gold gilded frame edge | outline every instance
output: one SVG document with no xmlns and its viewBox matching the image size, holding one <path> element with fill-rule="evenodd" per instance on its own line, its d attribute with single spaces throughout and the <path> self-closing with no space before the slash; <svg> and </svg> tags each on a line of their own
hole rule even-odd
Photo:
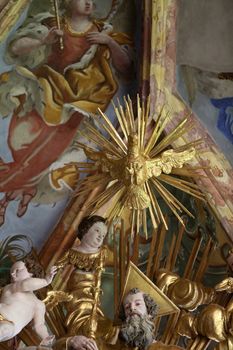
<svg viewBox="0 0 233 350">
<path fill-rule="evenodd" d="M 3 8 L 0 13 L 0 41 L 4 41 L 3 40 L 12 28 L 19 18 L 23 11 L 30 2 L 30 0 L 20 0 L 14 1 L 16 0 L 10 0 Z"/>
</svg>

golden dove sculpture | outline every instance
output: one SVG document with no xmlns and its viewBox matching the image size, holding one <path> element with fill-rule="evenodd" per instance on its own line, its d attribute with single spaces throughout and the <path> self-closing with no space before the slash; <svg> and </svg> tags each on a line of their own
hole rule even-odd
<svg viewBox="0 0 233 350">
<path fill-rule="evenodd" d="M 83 149 L 88 159 L 87 163 L 78 163 L 79 170 L 90 174 L 83 179 L 76 192 L 77 195 L 83 195 L 93 188 L 99 186 L 105 189 L 89 204 L 94 208 L 93 213 L 109 201 L 109 209 L 106 215 L 109 220 L 121 215 L 124 209 L 130 209 L 132 213 L 131 218 L 131 228 L 136 226 L 137 233 L 142 225 L 147 235 L 147 216 L 149 212 L 154 228 L 161 221 L 167 226 L 165 219 L 157 199 L 157 193 L 161 196 L 171 210 L 182 224 L 184 224 L 180 213 L 184 212 L 192 216 L 185 206 L 171 193 L 166 184 L 170 185 L 198 198 L 203 199 L 203 195 L 196 185 L 190 181 L 182 179 L 177 176 L 193 176 L 195 171 L 183 168 L 186 163 L 194 159 L 196 152 L 195 147 L 200 144 L 200 140 L 186 144 L 176 149 L 171 148 L 172 143 L 187 131 L 187 118 L 180 122 L 178 126 L 167 135 L 163 137 L 163 131 L 169 119 L 169 114 L 163 108 L 156 121 L 153 129 L 151 128 L 150 107 L 149 98 L 146 105 L 141 106 L 139 96 L 137 102 L 137 111 L 136 116 L 133 110 L 132 100 L 125 98 L 125 110 L 119 103 L 118 107 L 114 106 L 116 115 L 119 123 L 119 129 L 115 128 L 107 116 L 99 109 L 101 120 L 95 121 L 100 124 L 99 130 L 85 121 L 86 132 L 81 134 L 96 145 L 92 147 L 88 147 L 82 143 L 76 142 L 76 147 Z"/>
</svg>

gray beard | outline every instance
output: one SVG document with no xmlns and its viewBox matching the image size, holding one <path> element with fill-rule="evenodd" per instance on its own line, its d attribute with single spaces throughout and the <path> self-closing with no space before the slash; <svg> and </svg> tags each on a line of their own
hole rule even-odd
<svg viewBox="0 0 233 350">
<path fill-rule="evenodd" d="M 125 322 L 122 326 L 120 332 L 120 338 L 124 340 L 129 347 L 137 347 L 141 350 L 145 349 L 153 342 L 154 338 L 154 324 L 150 319 L 148 315 L 140 316 L 142 315 L 135 315 L 128 317 Z"/>
</svg>

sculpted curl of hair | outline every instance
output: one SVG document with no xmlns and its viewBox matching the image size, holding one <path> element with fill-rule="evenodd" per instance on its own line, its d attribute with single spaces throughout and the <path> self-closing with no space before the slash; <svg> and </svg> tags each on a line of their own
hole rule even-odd
<svg viewBox="0 0 233 350">
<path fill-rule="evenodd" d="M 152 320 L 154 320 L 156 317 L 158 313 L 159 307 L 158 305 L 149 294 L 143 293 L 143 296 L 144 300 L 147 310 L 148 315 L 150 315 Z M 119 317 L 123 322 L 126 318 L 126 317 L 124 309 L 124 305 L 122 303 L 121 308 L 119 313 Z M 132 288 L 127 295 L 137 294 L 143 292 L 137 288 Z"/>
<path fill-rule="evenodd" d="M 88 231 L 95 223 L 100 222 L 105 223 L 106 221 L 106 219 L 102 217 L 97 215 L 92 215 L 94 216 L 88 216 L 83 218 L 83 219 L 80 223 L 78 227 L 77 234 L 77 236 L 81 241 L 83 237 Z"/>
</svg>

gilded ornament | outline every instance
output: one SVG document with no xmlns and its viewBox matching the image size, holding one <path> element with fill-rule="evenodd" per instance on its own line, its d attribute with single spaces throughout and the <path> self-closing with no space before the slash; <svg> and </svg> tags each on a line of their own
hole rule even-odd
<svg viewBox="0 0 233 350">
<path fill-rule="evenodd" d="M 210 304 L 214 299 L 216 295 L 214 289 L 206 287 L 201 283 L 184 278 L 179 277 L 178 275 L 166 270 L 162 269 L 158 271 L 156 280 L 158 287 L 180 308 L 187 311 L 193 311 L 201 305 L 206 304 Z"/>
<path fill-rule="evenodd" d="M 163 131 L 169 119 L 169 113 L 166 105 L 162 108 L 153 127 L 151 127 L 150 102 L 149 97 L 146 105 L 142 105 L 138 96 L 137 101 L 137 113 L 134 112 L 131 98 L 125 99 L 125 109 L 120 105 L 114 107 L 116 116 L 120 125 L 119 130 L 115 128 L 107 116 L 99 109 L 101 123 L 99 119 L 95 121 L 100 125 L 99 131 L 86 121 L 85 124 L 87 133 L 81 134 L 95 144 L 96 148 L 76 142 L 76 146 L 83 149 L 89 161 L 85 163 L 78 163 L 77 167 L 90 174 L 84 179 L 79 181 L 76 194 L 83 195 L 88 192 L 91 188 L 102 187 L 103 191 L 90 203 L 94 212 L 111 200 L 107 216 L 110 220 L 120 216 L 125 207 L 131 210 L 131 227 L 137 226 L 137 233 L 141 225 L 146 233 L 146 218 L 149 212 L 153 226 L 156 228 L 158 223 L 163 222 L 167 229 L 167 225 L 156 196 L 156 192 L 160 195 L 179 221 L 184 225 L 180 213 L 183 211 L 192 216 L 185 206 L 171 193 L 166 184 L 201 199 L 205 198 L 197 186 L 188 180 L 183 180 L 177 176 L 194 176 L 195 172 L 183 167 L 189 162 L 193 160 L 197 153 L 196 148 L 200 140 L 184 145 L 174 150 L 170 145 L 189 129 L 187 117 L 169 134 L 163 137 Z"/>
</svg>

